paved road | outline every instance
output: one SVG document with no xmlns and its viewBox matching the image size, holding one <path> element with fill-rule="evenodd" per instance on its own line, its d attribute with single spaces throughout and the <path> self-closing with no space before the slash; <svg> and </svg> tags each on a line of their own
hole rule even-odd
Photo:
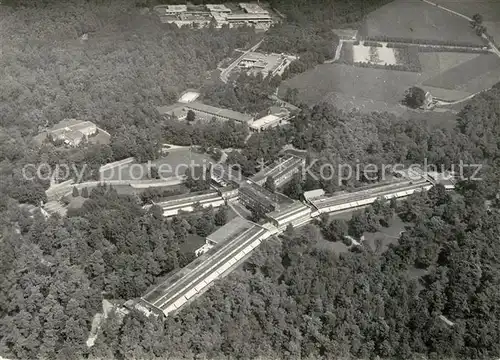
<svg viewBox="0 0 500 360">
<path fill-rule="evenodd" d="M 222 80 L 225 84 L 228 80 L 228 76 L 230 73 L 237 65 L 247 54 L 256 50 L 260 46 L 263 41 L 262 39 L 261 41 L 260 41 L 245 52 L 232 63 L 225 69 L 221 72 L 220 76 L 221 82 Z"/>
</svg>

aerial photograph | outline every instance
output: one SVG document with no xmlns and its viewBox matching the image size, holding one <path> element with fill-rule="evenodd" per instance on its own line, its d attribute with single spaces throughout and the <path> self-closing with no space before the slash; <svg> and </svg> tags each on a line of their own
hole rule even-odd
<svg viewBox="0 0 500 360">
<path fill-rule="evenodd" d="M 0 360 L 183 360 L 281 359 L 376 360 L 500 360 L 500 0 L 275 0 L 240 2 L 213 0 L 0 0 Z"/>
</svg>

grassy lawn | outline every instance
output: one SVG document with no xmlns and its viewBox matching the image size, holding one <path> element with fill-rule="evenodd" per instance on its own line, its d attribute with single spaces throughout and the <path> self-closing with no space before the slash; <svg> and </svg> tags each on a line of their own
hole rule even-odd
<svg viewBox="0 0 500 360">
<path fill-rule="evenodd" d="M 381 242 L 381 248 L 379 249 L 379 253 L 386 251 L 391 244 L 396 245 L 398 242 L 400 232 L 405 230 L 405 226 L 411 225 L 403 222 L 398 216 L 395 216 L 392 223 L 390 227 L 386 228 L 381 228 L 381 230 L 375 233 L 364 233 L 365 239 L 364 243 L 368 244 L 372 250 L 376 250 L 378 240 L 382 241 Z"/>
<path fill-rule="evenodd" d="M 500 21 L 500 2 L 497 0 L 480 0 L 482 1 L 474 0 L 431 0 L 437 4 L 443 6 L 451 10 L 456 11 L 467 16 L 472 17 L 474 14 L 479 13 L 482 15 L 485 21 Z"/>
<path fill-rule="evenodd" d="M 478 91 L 491 87 L 494 83 L 498 81 L 498 77 L 492 79 L 492 83 L 486 82 L 487 78 L 484 77 L 486 73 L 490 72 L 494 73 L 500 71 L 500 58 L 493 54 L 482 54 L 468 61 L 463 62 L 457 66 L 455 66 L 423 82 L 424 85 L 452 90 L 459 90 L 472 93 Z M 480 78 L 484 81 L 482 86 L 473 80 Z M 470 82 L 471 86 L 467 86 Z"/>
<path fill-rule="evenodd" d="M 422 76 L 418 73 L 380 69 L 356 67 L 342 64 L 323 64 L 284 82 L 280 89 L 280 96 L 284 95 L 288 87 L 299 89 L 299 99 L 306 104 L 311 105 L 324 101 L 330 101 L 340 108 L 351 109 L 355 107 L 369 111 L 389 111 L 393 110 L 404 111 L 400 103 L 407 88 L 420 82 Z"/>
<path fill-rule="evenodd" d="M 439 52 L 422 52 L 418 54 L 418 56 L 422 67 L 422 71 L 426 76 L 431 77 L 438 75 L 440 73 L 448 70 L 463 63 L 470 61 L 480 56 L 480 54 L 468 53 Z"/>
<path fill-rule="evenodd" d="M 160 171 L 163 167 L 162 177 L 173 177 L 176 173 L 176 168 L 179 175 L 183 175 L 188 166 L 193 165 L 204 165 L 208 166 L 209 161 L 212 161 L 209 155 L 197 153 L 188 149 L 171 150 L 167 155 L 153 161 L 152 164 L 156 165 Z M 147 164 L 141 164 L 135 163 L 118 168 L 118 167 L 103 172 L 103 177 L 109 180 L 130 180 L 134 179 L 139 180 L 143 180 L 148 179 Z"/>
<path fill-rule="evenodd" d="M 381 229 L 381 230 L 375 233 L 364 233 L 365 241 L 363 241 L 375 251 L 377 247 L 378 238 L 380 241 L 381 247 L 378 249 L 380 253 L 386 251 L 391 244 L 397 244 L 400 232 L 403 231 L 408 224 L 403 222 L 399 217 L 395 216 L 390 227 Z M 317 248 L 330 250 L 336 253 L 341 253 L 349 251 L 349 248 L 342 242 L 332 242 L 322 238 L 316 245 Z M 332 215 L 330 219 L 337 219 L 348 220 L 352 217 L 353 211 Z"/>
<path fill-rule="evenodd" d="M 482 40 L 478 37 L 470 26 L 467 20 L 447 12 L 446 11 L 421 1 L 396 0 L 384 6 L 383 6 L 369 14 L 363 27 L 363 34 L 369 36 L 381 36 L 417 39 L 423 39 L 445 41 L 453 41 L 465 43 L 483 44 Z M 472 10 L 476 4 L 469 6 Z"/>
<path fill-rule="evenodd" d="M 184 242 L 180 243 L 179 246 L 179 250 L 183 253 L 193 253 L 199 248 L 205 244 L 205 238 L 200 236 L 196 234 L 188 234 Z"/>
</svg>

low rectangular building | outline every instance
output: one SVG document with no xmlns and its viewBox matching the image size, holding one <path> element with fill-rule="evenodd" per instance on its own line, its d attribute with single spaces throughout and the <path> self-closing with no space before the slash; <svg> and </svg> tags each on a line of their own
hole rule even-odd
<svg viewBox="0 0 500 360">
<path fill-rule="evenodd" d="M 176 215 L 182 211 L 189 212 L 194 211 L 196 206 L 198 205 L 204 208 L 210 207 L 218 207 L 225 204 L 225 200 L 221 197 L 217 191 L 211 190 L 205 191 L 197 192 L 169 197 L 162 201 L 155 203 L 155 205 L 160 206 L 163 211 L 163 216 L 167 217 Z"/>
<path fill-rule="evenodd" d="M 229 8 L 222 4 L 205 4 L 206 7 L 210 12 L 215 13 L 231 14 L 233 12 Z"/>
<path fill-rule="evenodd" d="M 325 191 L 322 189 L 314 189 L 316 190 L 305 191 L 303 195 L 305 200 L 309 202 L 314 199 L 321 197 L 325 195 Z"/>
<path fill-rule="evenodd" d="M 236 217 L 214 232 L 207 236 L 206 241 L 208 245 L 214 246 L 221 243 L 228 241 L 237 237 L 247 230 L 251 228 L 255 224 L 245 219 L 240 217 Z"/>
<path fill-rule="evenodd" d="M 185 120 L 189 110 L 193 111 L 197 117 L 206 120 L 210 120 L 214 118 L 218 120 L 227 121 L 231 120 L 239 123 L 250 124 L 253 120 L 252 116 L 235 111 L 216 107 L 194 101 L 187 103 L 179 103 L 168 106 L 161 106 L 156 108 L 160 115 L 170 118 L 175 118 L 179 120 Z"/>
<path fill-rule="evenodd" d="M 239 3 L 240 8 L 244 10 L 246 13 L 251 14 L 268 14 L 268 11 L 263 9 L 261 6 L 255 3 Z"/>
<path fill-rule="evenodd" d="M 185 5 L 167 5 L 165 9 L 165 15 L 176 15 L 185 12 L 187 12 L 187 6 Z"/>
<path fill-rule="evenodd" d="M 285 229 L 288 225 L 297 226 L 301 225 L 310 220 L 311 216 L 311 208 L 298 201 L 296 201 L 292 204 L 284 207 L 280 209 L 267 214 L 267 217 L 271 222 L 276 227 L 281 230 Z"/>
<path fill-rule="evenodd" d="M 283 118 L 277 115 L 270 114 L 256 120 L 250 125 L 250 129 L 255 132 L 260 132 L 270 128 L 278 126 L 282 123 L 283 119 Z"/>
<path fill-rule="evenodd" d="M 251 13 L 253 14 L 245 13 L 247 14 L 228 14 L 226 18 L 227 22 L 231 24 L 240 23 L 244 24 L 245 23 L 257 24 L 258 23 L 272 23 L 272 18 L 268 13 L 256 14 Z"/>
</svg>

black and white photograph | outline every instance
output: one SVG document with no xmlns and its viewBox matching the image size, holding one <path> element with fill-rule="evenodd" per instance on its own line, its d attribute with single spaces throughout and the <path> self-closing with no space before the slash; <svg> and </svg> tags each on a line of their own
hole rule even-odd
<svg viewBox="0 0 500 360">
<path fill-rule="evenodd" d="M 500 360 L 500 0 L 254 0 L 243 3 L 218 0 L 0 0 L 0 360 L 318 360 Z"/>
</svg>

